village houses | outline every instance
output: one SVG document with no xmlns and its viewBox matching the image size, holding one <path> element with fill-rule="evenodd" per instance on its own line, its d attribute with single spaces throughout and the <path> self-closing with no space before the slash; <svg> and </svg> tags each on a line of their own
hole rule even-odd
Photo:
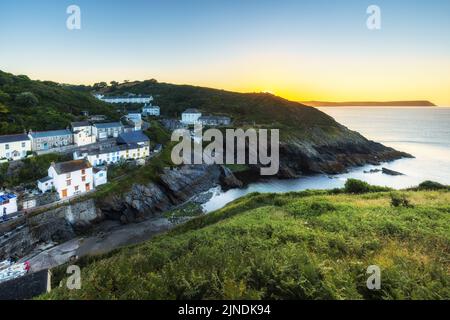
<svg viewBox="0 0 450 320">
<path fill-rule="evenodd" d="M 153 101 L 153 97 L 148 95 L 137 95 L 131 94 L 123 96 L 107 96 L 100 94 L 95 95 L 95 97 L 100 100 L 107 103 L 116 104 L 145 104 L 149 103 Z"/>
</svg>

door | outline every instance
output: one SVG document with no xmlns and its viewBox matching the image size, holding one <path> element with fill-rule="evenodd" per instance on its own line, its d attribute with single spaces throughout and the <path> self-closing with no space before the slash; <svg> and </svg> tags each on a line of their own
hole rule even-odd
<svg viewBox="0 0 450 320">
<path fill-rule="evenodd" d="M 67 189 L 63 189 L 62 192 L 62 198 L 68 197 L 67 196 Z"/>
</svg>

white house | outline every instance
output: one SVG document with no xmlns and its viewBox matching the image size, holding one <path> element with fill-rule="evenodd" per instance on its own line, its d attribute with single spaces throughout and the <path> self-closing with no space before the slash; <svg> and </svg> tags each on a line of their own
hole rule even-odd
<svg viewBox="0 0 450 320">
<path fill-rule="evenodd" d="M 46 150 L 67 146 L 73 144 L 73 135 L 71 131 L 67 129 L 61 130 L 56 130 L 36 132 L 30 131 L 28 136 L 31 140 L 31 147 L 33 151 L 37 151 Z"/>
<path fill-rule="evenodd" d="M 201 116 L 198 121 L 201 122 L 202 125 L 207 126 L 226 126 L 231 124 L 231 120 L 229 117 L 223 116 Z"/>
<path fill-rule="evenodd" d="M 97 139 L 96 135 L 93 133 L 93 129 L 92 125 L 88 122 L 86 121 L 82 121 L 84 122 L 72 122 L 71 125 L 74 139 L 74 143 L 78 146 L 82 146 L 96 143 Z"/>
<path fill-rule="evenodd" d="M 12 193 L 8 193 L 4 194 L 5 193 L 0 193 L 0 217 L 5 217 L 18 211 L 17 204 L 17 197 L 16 195 Z"/>
<path fill-rule="evenodd" d="M 98 94 L 94 96 L 96 97 L 96 98 L 107 103 L 116 104 L 134 103 L 139 104 L 144 104 L 149 103 L 153 101 L 153 97 L 148 95 L 134 95 L 132 94 L 124 96 L 106 96 L 99 94 Z"/>
<path fill-rule="evenodd" d="M 150 104 L 145 104 L 142 110 L 142 114 L 145 116 L 160 116 L 160 107 L 158 106 L 153 106 Z"/>
<path fill-rule="evenodd" d="M 53 183 L 53 178 L 52 178 L 49 176 L 43 178 L 38 180 L 37 185 L 38 183 L 38 188 L 40 191 L 44 193 L 52 190 L 54 186 Z"/>
<path fill-rule="evenodd" d="M 141 130 L 142 128 L 143 120 L 142 122 L 142 117 L 141 113 L 128 113 L 125 117 L 128 122 L 134 127 L 134 131 Z"/>
<path fill-rule="evenodd" d="M 94 182 L 94 187 L 98 187 L 99 186 L 107 183 L 107 172 L 106 168 L 100 167 L 96 167 L 98 168 L 93 168 Z"/>
<path fill-rule="evenodd" d="M 96 136 L 97 140 L 102 140 L 113 137 L 116 138 L 122 133 L 124 129 L 123 125 L 119 122 L 111 122 L 109 123 L 95 123 L 93 126 L 93 134 Z"/>
<path fill-rule="evenodd" d="M 188 125 L 193 125 L 197 123 L 202 115 L 201 112 L 194 108 L 190 108 L 186 110 L 182 113 L 181 123 Z"/>
<path fill-rule="evenodd" d="M 75 160 L 85 159 L 89 161 L 92 166 L 96 167 L 106 165 L 115 164 L 127 160 L 131 160 L 144 159 L 149 156 L 149 145 L 139 145 L 136 143 L 132 143 L 130 144 L 124 144 L 105 149 L 101 149 L 86 151 L 75 151 L 73 155 Z"/>
<path fill-rule="evenodd" d="M 60 199 L 63 199 L 88 192 L 94 189 L 94 180 L 93 169 L 90 163 L 86 160 L 72 160 L 72 161 L 57 163 L 52 163 L 48 171 L 48 177 L 47 182 L 51 181 L 56 191 L 59 195 Z M 39 189 L 43 192 L 49 191 L 45 188 Z M 38 182 L 38 185 L 43 185 Z"/>
<path fill-rule="evenodd" d="M 31 141 L 29 137 L 25 134 L 18 134 L 14 135 L 10 135 L 0 136 L 0 159 L 17 160 L 21 159 L 26 157 L 28 152 L 31 152 L 32 148 L 31 147 Z"/>
</svg>

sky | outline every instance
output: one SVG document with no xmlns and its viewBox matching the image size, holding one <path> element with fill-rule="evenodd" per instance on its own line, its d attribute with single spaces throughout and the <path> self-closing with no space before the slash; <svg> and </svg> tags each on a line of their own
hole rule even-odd
<svg viewBox="0 0 450 320">
<path fill-rule="evenodd" d="M 102 81 L 144 80 L 154 78 L 161 82 L 198 85 L 242 92 L 269 92 L 293 100 L 351 101 L 430 100 L 436 104 L 450 106 L 450 0 L 444 0 L 327 0 L 131 0 L 125 1 L 107 0 L 0 0 L 0 70 L 17 74 L 27 74 L 30 78 L 77 84 L 91 84 Z M 66 26 L 68 5 L 77 5 L 81 10 L 81 30 L 69 30 Z M 381 30 L 369 30 L 365 24 L 369 15 L 366 11 L 369 5 L 377 5 L 381 11 Z"/>
</svg>

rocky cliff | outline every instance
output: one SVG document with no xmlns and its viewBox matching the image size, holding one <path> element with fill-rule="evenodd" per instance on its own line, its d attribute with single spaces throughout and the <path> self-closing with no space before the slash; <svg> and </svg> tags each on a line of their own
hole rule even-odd
<svg viewBox="0 0 450 320">
<path fill-rule="evenodd" d="M 102 213 L 96 206 L 93 199 L 52 209 L 37 215 L 24 218 L 19 226 L 8 232 L 2 234 L 0 240 L 0 260 L 13 256 L 23 257 L 31 252 L 37 245 L 52 242 L 63 242 L 73 238 L 80 232 L 86 230 L 94 224 L 103 219 Z"/>
<path fill-rule="evenodd" d="M 168 210 L 188 200 L 199 193 L 206 191 L 215 186 L 220 184 L 226 186 L 240 186 L 241 182 L 235 178 L 231 172 L 222 166 L 214 165 L 188 165 L 173 169 L 165 169 L 158 181 L 152 181 L 145 185 L 136 184 L 132 186 L 130 191 L 122 195 L 108 197 L 99 201 L 98 205 L 107 218 L 121 221 L 124 223 L 139 221 L 147 217 L 157 215 L 164 211 Z"/>
</svg>

